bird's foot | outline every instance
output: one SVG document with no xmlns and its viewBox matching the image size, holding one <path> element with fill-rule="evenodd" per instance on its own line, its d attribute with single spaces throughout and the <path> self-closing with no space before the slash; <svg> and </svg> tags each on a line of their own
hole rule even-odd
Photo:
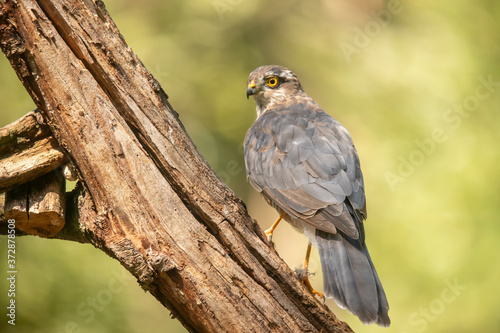
<svg viewBox="0 0 500 333">
<path fill-rule="evenodd" d="M 273 233 L 275 229 L 285 215 L 285 213 L 282 213 L 269 229 L 265 230 L 265 234 L 270 244 L 272 241 L 272 239 Z"/>
<path fill-rule="evenodd" d="M 296 273 L 299 279 L 309 290 L 314 296 L 317 296 L 322 299 L 325 300 L 324 294 L 314 289 L 311 284 L 309 278 L 309 274 L 308 269 L 301 268 L 303 269 L 298 269 L 297 268 Z"/>
<path fill-rule="evenodd" d="M 306 280 L 302 280 L 302 284 L 303 282 L 309 290 L 314 296 L 318 296 L 320 299 L 325 300 L 324 294 L 323 293 L 318 291 L 313 288 L 308 278 L 304 279 Z"/>
<path fill-rule="evenodd" d="M 264 231 L 264 232 L 270 244 L 272 241 L 272 239 L 274 228 L 270 228 Z"/>
</svg>

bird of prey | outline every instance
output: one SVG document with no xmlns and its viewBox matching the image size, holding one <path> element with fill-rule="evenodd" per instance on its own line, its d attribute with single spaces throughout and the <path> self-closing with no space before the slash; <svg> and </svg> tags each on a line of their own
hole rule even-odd
<svg viewBox="0 0 500 333">
<path fill-rule="evenodd" d="M 271 65 L 257 68 L 250 74 L 247 89 L 247 98 L 252 95 L 256 104 L 257 119 L 246 134 L 244 148 L 247 177 L 252 186 L 263 195 L 267 202 L 277 210 L 281 216 L 265 234 L 271 239 L 273 230 L 282 217 L 308 237 L 309 241 L 304 268 L 307 268 L 312 243 L 318 247 L 324 280 L 324 296 L 334 299 L 339 306 L 358 316 L 364 324 L 376 324 L 386 327 L 390 325 L 388 313 L 389 308 L 386 296 L 366 246 L 363 222 L 367 215 L 363 179 L 359 159 L 350 134 L 339 122 L 326 113 L 304 91 L 296 75 L 286 67 Z M 306 274 L 303 280 L 313 293 L 323 296 L 311 288 Z"/>
</svg>

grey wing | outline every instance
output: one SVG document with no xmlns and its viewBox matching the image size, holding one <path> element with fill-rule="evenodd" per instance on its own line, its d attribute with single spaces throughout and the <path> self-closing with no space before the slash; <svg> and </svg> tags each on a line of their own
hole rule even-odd
<svg viewBox="0 0 500 333">
<path fill-rule="evenodd" d="M 248 178 L 253 187 L 262 192 L 289 215 L 302 220 L 323 231 L 336 234 L 337 229 L 355 239 L 363 236 L 362 227 L 355 220 L 362 221 L 366 216 L 366 209 L 363 179 L 357 154 L 349 134 L 341 124 L 322 111 L 305 109 L 303 104 L 303 109 L 296 112 L 273 113 L 268 111 L 261 116 L 247 134 L 245 142 L 245 160 Z M 351 204 L 359 218 L 353 219 L 345 204 L 346 199 Z"/>
</svg>

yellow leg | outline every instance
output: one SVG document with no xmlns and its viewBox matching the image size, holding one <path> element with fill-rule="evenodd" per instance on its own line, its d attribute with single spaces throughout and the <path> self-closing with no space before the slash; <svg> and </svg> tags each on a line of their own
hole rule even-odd
<svg viewBox="0 0 500 333">
<path fill-rule="evenodd" d="M 309 280 L 308 275 L 308 266 L 312 247 L 311 243 L 309 243 L 307 248 L 305 260 L 303 268 L 305 274 L 303 275 L 306 277 L 302 278 L 302 281 L 310 291 L 313 295 L 316 295 L 324 299 L 324 297 L 323 293 L 316 291 L 312 286 Z"/>
<path fill-rule="evenodd" d="M 270 242 L 271 242 L 273 233 L 275 229 L 285 215 L 285 213 L 282 213 L 279 217 L 273 224 L 269 229 L 265 230 L 265 234 L 269 241 Z"/>
</svg>

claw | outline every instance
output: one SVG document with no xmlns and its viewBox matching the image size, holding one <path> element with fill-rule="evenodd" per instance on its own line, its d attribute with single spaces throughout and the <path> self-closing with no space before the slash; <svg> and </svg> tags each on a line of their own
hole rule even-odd
<svg viewBox="0 0 500 333">
<path fill-rule="evenodd" d="M 315 290 L 312 286 L 309 280 L 308 266 L 312 245 L 311 247 L 311 243 L 309 243 L 307 248 L 305 262 L 304 261 L 303 269 L 300 271 L 299 278 L 301 281 L 309 290 L 314 296 L 318 296 L 322 299 L 325 300 L 324 294 L 320 292 Z"/>
<path fill-rule="evenodd" d="M 307 275 L 306 276 L 306 277 L 300 280 L 302 281 L 302 282 L 309 290 L 314 296 L 317 296 L 322 299 L 325 300 L 324 294 L 320 292 L 315 290 L 312 286 Z"/>
<path fill-rule="evenodd" d="M 285 213 L 282 213 L 279 217 L 273 224 L 269 229 L 265 230 L 265 234 L 268 239 L 269 243 L 271 243 L 272 239 L 273 233 L 275 229 L 285 215 Z"/>
<path fill-rule="evenodd" d="M 270 244 L 272 241 L 273 232 L 272 228 L 270 228 L 264 231 L 264 232 L 266 236 L 266 237 L 268 240 Z"/>
</svg>

